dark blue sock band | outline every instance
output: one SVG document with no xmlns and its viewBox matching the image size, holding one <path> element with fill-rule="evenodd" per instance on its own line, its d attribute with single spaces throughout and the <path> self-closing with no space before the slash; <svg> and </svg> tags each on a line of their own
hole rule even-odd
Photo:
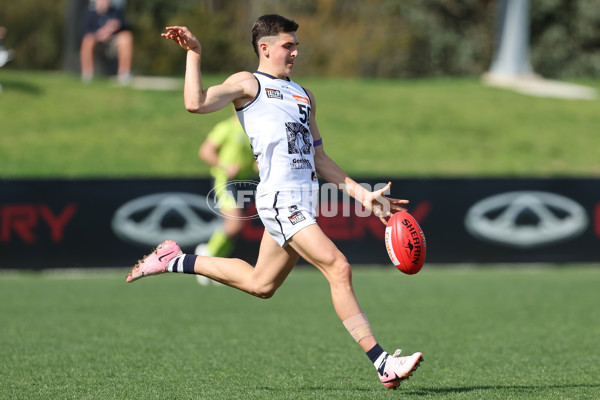
<svg viewBox="0 0 600 400">
<path fill-rule="evenodd" d="M 183 273 L 190 274 L 194 274 L 194 266 L 197 256 L 192 254 L 193 255 L 186 254 L 183 259 Z"/>
<path fill-rule="evenodd" d="M 378 344 L 377 344 L 371 348 L 366 354 L 368 356 L 372 363 L 376 363 L 375 362 L 384 351 L 380 345 Z"/>
</svg>

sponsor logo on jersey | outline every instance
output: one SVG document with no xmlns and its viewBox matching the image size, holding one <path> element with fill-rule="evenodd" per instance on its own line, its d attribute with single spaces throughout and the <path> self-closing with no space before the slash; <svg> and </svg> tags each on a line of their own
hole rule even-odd
<svg viewBox="0 0 600 400">
<path fill-rule="evenodd" d="M 295 170 L 298 169 L 313 169 L 313 167 L 310 161 L 306 159 L 302 158 L 294 158 L 292 161 L 291 165 L 291 169 Z"/>
<path fill-rule="evenodd" d="M 310 100 L 307 97 L 296 95 L 291 96 L 296 100 L 296 101 L 301 102 L 308 104 L 310 104 Z"/>
<path fill-rule="evenodd" d="M 292 225 L 294 225 L 305 220 L 306 219 L 304 215 L 303 215 L 301 211 L 297 211 L 288 217 L 289 220 Z"/>
<path fill-rule="evenodd" d="M 274 98 L 282 100 L 283 98 L 283 97 L 282 93 L 278 90 L 277 89 L 265 88 L 266 93 L 268 98 Z"/>
</svg>

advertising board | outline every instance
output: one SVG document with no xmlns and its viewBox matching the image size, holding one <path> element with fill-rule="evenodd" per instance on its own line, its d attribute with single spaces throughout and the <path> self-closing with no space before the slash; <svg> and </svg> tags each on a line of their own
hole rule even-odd
<svg viewBox="0 0 600 400">
<path fill-rule="evenodd" d="M 193 252 L 196 245 L 207 240 L 223 221 L 211 192 L 211 182 L 207 179 L 96 179 L 88 180 L 0 180 L 0 268 L 37 269 L 50 268 L 130 266 L 164 239 L 175 239 L 186 252 Z M 427 238 L 427 263 L 555 263 L 600 261 L 600 180 L 591 179 L 393 179 L 391 197 L 409 199 L 408 210 L 419 222 Z M 353 264 L 390 264 L 383 240 L 385 228 L 378 218 L 365 210 L 346 195 L 326 184 L 322 184 L 320 202 L 317 208 L 319 226 L 337 245 Z M 256 182 L 236 183 L 239 204 L 244 207 L 244 227 L 233 256 L 252 262 L 256 259 L 263 228 L 256 211 L 253 198 Z M 367 179 L 361 181 L 367 188 L 378 188 L 387 180 Z"/>
</svg>

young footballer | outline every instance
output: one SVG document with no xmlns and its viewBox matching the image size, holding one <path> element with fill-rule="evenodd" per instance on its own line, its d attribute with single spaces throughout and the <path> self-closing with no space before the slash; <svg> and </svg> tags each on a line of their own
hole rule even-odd
<svg viewBox="0 0 600 400">
<path fill-rule="evenodd" d="M 290 79 L 298 53 L 297 23 L 278 15 L 264 15 L 257 20 L 252 29 L 252 43 L 260 62 L 255 73 L 239 72 L 232 75 L 221 84 L 204 89 L 201 71 L 201 44 L 185 26 L 168 26 L 163 37 L 174 41 L 187 52 L 184 94 L 185 106 L 189 112 L 201 114 L 213 112 L 233 103 L 240 122 L 249 138 L 258 165 L 260 180 L 256 195 L 256 206 L 265 229 L 255 267 L 242 260 L 183 254 L 175 242 L 167 240 L 135 266 L 127 277 L 128 283 L 147 276 L 170 272 L 199 274 L 261 298 L 270 298 L 282 284 L 300 257 L 318 268 L 329 282 L 333 306 L 344 326 L 373 363 L 381 381 L 387 388 L 395 389 L 416 370 L 423 358 L 420 352 L 401 357 L 399 349 L 391 356 L 378 344 L 367 318 L 358 303 L 353 289 L 351 267 L 346 258 L 316 224 L 316 212 L 318 185 L 317 175 L 341 188 L 384 221 L 407 200 L 385 198 L 384 193 L 390 189 L 390 182 L 380 190 L 369 191 L 357 184 L 325 153 L 322 139 L 315 120 L 316 106 L 313 94 Z"/>
</svg>

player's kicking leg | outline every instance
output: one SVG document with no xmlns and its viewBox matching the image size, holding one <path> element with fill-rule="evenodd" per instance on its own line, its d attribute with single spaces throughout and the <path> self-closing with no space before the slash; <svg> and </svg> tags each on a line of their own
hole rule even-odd
<svg viewBox="0 0 600 400">
<path fill-rule="evenodd" d="M 140 278 L 168 272 L 199 274 L 224 284 L 241 290 L 260 298 L 270 298 L 281 285 L 292 270 L 298 259 L 298 254 L 289 246 L 282 248 L 266 231 L 262 239 L 257 263 L 254 267 L 243 260 L 234 258 L 204 257 L 191 254 L 183 254 L 175 242 L 169 240 L 164 242 L 154 251 L 136 264 L 127 277 L 127 282 L 132 282 Z"/>
<path fill-rule="evenodd" d="M 318 225 L 314 224 L 304 228 L 290 239 L 289 243 L 298 253 L 303 258 L 321 270 L 330 284 L 333 305 L 338 316 L 351 335 L 373 363 L 378 372 L 381 381 L 388 389 L 396 389 L 402 381 L 409 378 L 418 367 L 423 358 L 421 353 L 415 353 L 411 356 L 401 357 L 399 349 L 391 356 L 381 348 L 374 336 L 369 323 L 355 296 L 352 284 L 352 275 L 350 265 L 345 257 L 321 230 Z"/>
</svg>

